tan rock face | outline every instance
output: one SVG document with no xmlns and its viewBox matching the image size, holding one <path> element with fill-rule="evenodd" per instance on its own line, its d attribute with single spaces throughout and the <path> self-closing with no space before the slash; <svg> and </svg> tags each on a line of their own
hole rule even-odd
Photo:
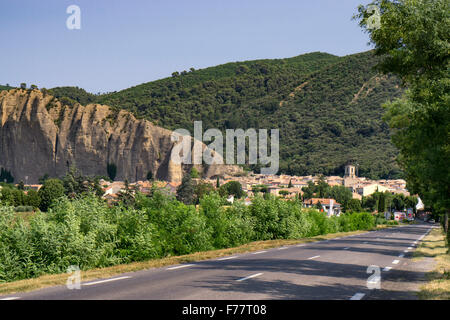
<svg viewBox="0 0 450 320">
<path fill-rule="evenodd" d="M 15 89 L 0 92 L 0 166 L 10 171 L 17 181 L 23 180 L 29 183 L 35 183 L 46 173 L 53 177 L 63 177 L 71 165 L 76 166 L 84 175 L 107 175 L 107 163 L 114 163 L 117 167 L 116 180 L 128 179 L 129 181 L 144 180 L 150 170 L 159 179 L 170 181 L 181 181 L 183 172 L 182 166 L 169 161 L 174 144 L 171 140 L 171 131 L 155 126 L 149 121 L 136 119 L 133 115 L 125 111 L 115 112 L 107 106 L 95 104 L 85 106 L 77 105 L 73 107 L 62 105 L 58 100 L 37 90 L 29 91 Z M 208 176 L 242 172 L 241 168 L 235 166 L 213 165 L 205 168 L 204 176 Z"/>
</svg>

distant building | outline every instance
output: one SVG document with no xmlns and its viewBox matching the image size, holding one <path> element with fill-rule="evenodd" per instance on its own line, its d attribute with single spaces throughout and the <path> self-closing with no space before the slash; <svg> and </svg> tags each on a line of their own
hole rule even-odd
<svg viewBox="0 0 450 320">
<path fill-rule="evenodd" d="M 25 189 L 30 189 L 32 190 L 39 191 L 39 189 L 43 186 L 40 184 L 36 184 L 34 185 L 25 185 Z"/>
<path fill-rule="evenodd" d="M 333 215 L 338 216 L 341 214 L 341 204 L 337 202 L 333 199 L 319 198 L 312 198 L 314 199 L 309 199 L 304 201 L 303 205 L 307 208 L 316 208 L 319 203 L 322 207 L 322 211 L 327 213 L 328 217 Z"/>
<path fill-rule="evenodd" d="M 371 195 L 376 192 L 383 192 L 390 191 L 388 188 L 379 184 L 375 183 L 376 184 L 369 184 L 356 187 L 356 192 L 360 195 L 366 197 Z"/>
<path fill-rule="evenodd" d="M 353 165 L 348 165 L 346 166 L 345 167 L 345 173 L 344 178 L 356 178 L 356 167 Z"/>
</svg>

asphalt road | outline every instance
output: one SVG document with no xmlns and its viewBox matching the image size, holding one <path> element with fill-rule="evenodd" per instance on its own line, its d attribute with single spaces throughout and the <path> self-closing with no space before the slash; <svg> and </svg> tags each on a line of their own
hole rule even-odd
<svg viewBox="0 0 450 320">
<path fill-rule="evenodd" d="M 143 299 L 210 300 L 297 299 L 355 300 L 366 299 L 407 299 L 411 297 L 408 292 L 402 292 L 402 285 L 406 285 L 410 279 L 419 279 L 424 270 L 415 270 L 410 258 L 413 251 L 423 237 L 431 230 L 432 226 L 427 224 L 417 224 L 369 232 L 355 236 L 345 237 L 303 245 L 296 245 L 225 257 L 217 259 L 123 274 L 107 279 L 81 283 L 81 289 L 69 289 L 65 286 L 60 286 L 6 296 L 0 298 L 12 300 L 22 299 L 43 300 L 92 299 L 96 300 L 111 299 Z M 390 283 L 389 288 L 385 288 L 386 283 Z"/>
</svg>

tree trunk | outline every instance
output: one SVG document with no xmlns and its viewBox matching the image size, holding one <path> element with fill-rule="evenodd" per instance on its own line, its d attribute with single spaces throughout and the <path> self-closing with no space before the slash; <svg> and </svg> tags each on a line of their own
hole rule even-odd
<svg viewBox="0 0 450 320">
<path fill-rule="evenodd" d="M 444 218 L 443 225 L 445 233 L 448 233 L 449 229 L 448 231 L 448 220 L 449 212 L 450 210 L 447 210 L 444 215 Z"/>
<path fill-rule="evenodd" d="M 447 236 L 447 247 L 449 248 L 447 252 L 450 253 L 450 230 L 448 228 L 448 213 L 450 212 L 450 208 L 449 210 L 445 211 L 444 218 L 444 227 L 445 233 Z"/>
</svg>

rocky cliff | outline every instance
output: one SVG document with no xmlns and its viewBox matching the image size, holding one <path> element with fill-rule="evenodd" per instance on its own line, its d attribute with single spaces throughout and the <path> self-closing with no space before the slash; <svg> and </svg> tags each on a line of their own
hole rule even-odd
<svg viewBox="0 0 450 320">
<path fill-rule="evenodd" d="M 171 161 L 171 152 L 175 144 L 171 140 L 171 131 L 155 126 L 149 121 L 136 119 L 131 113 L 124 111 L 115 111 L 104 105 L 97 104 L 68 106 L 52 96 L 38 90 L 28 90 L 15 89 L 0 92 L 0 166 L 10 171 L 15 178 L 15 182 L 22 180 L 29 183 L 36 183 L 41 176 L 48 174 L 53 177 L 64 176 L 70 166 L 75 166 L 84 175 L 107 175 L 107 163 L 114 163 L 117 167 L 116 181 L 126 179 L 130 181 L 145 180 L 149 170 L 159 179 L 170 181 L 181 181 L 184 167 Z M 212 165 L 201 169 L 205 177 L 227 173 L 241 172 L 237 166 Z"/>
</svg>

